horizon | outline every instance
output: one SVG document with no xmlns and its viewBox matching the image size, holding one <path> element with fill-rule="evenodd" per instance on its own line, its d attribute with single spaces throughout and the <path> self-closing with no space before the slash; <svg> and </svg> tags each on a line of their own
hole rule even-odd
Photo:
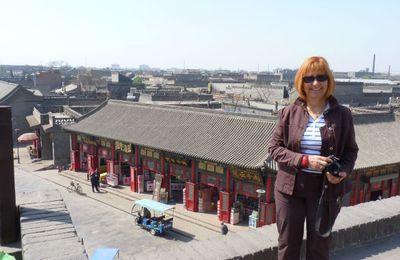
<svg viewBox="0 0 400 260">
<path fill-rule="evenodd" d="M 137 2 L 124 0 L 110 1 L 32 1 L 16 0 L 2 4 L 3 14 L 0 18 L 0 22 L 5 25 L 3 35 L 7 36 L 0 44 L 0 64 L 15 65 L 47 66 L 52 61 L 64 61 L 72 67 L 110 68 L 112 64 L 119 64 L 121 68 L 136 68 L 145 64 L 152 68 L 167 69 L 191 69 L 245 71 L 273 71 L 280 68 L 295 69 L 309 56 L 322 56 L 327 59 L 333 71 L 342 72 L 372 71 L 373 55 L 376 55 L 375 73 L 387 73 L 390 65 L 390 74 L 400 74 L 400 36 L 394 34 L 400 21 L 397 11 L 400 5 L 396 0 L 385 0 L 378 3 L 371 1 L 350 1 L 339 0 L 332 3 L 310 0 L 299 3 L 288 0 L 278 2 L 268 1 L 253 1 L 249 3 L 226 1 L 213 2 L 207 1 L 190 3 L 181 0 Z"/>
<path fill-rule="evenodd" d="M 78 68 L 93 69 L 101 70 L 120 71 L 144 71 L 142 72 L 149 71 L 175 71 L 173 70 L 180 71 L 190 70 L 199 71 L 228 71 L 234 73 L 239 73 L 243 72 L 252 73 L 278 73 L 281 71 L 271 71 L 265 70 L 261 71 L 247 70 L 243 69 L 239 70 L 232 70 L 221 68 L 216 69 L 194 68 L 174 68 L 176 67 L 168 68 L 157 68 L 149 66 L 151 68 L 144 70 L 138 67 L 134 68 L 135 67 L 125 67 L 113 68 L 110 66 L 106 67 L 80 66 L 72 66 L 68 64 L 65 66 L 52 66 L 44 65 L 36 64 L 38 65 L 32 64 L 0 64 L 0 66 L 22 66 L 39 67 L 43 67 L 51 69 L 55 69 L 57 70 L 63 68 L 73 68 L 80 69 Z M 366 72 L 365 70 L 353 71 L 338 71 L 332 70 L 332 72 L 337 73 L 347 73 L 362 72 Z M 296 71 L 299 68 L 276 68 L 279 70 L 285 70 L 287 69 Z M 390 76 L 400 76 L 400 73 L 395 73 L 391 72 Z M 375 72 L 376 75 L 386 74 L 388 72 Z M 141 64 L 138 66 L 147 65 L 147 64 Z M 372 73 L 370 70 L 368 73 Z M 111 64 L 114 65 L 119 65 L 117 64 Z"/>
</svg>

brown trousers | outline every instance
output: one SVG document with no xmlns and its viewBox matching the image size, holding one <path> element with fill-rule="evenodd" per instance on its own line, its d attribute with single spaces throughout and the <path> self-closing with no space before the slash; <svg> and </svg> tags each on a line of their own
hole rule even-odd
<svg viewBox="0 0 400 260">
<path fill-rule="evenodd" d="M 306 244 L 306 260 L 317 260 L 329 259 L 329 249 L 330 237 L 326 238 L 320 237 L 315 231 L 315 219 L 318 203 L 322 188 L 323 175 L 300 173 L 296 177 L 296 181 L 293 195 L 288 195 L 275 190 L 276 216 L 279 235 L 278 242 L 278 260 L 293 260 L 300 259 L 300 254 L 304 231 L 304 221 L 306 220 L 307 239 Z"/>
</svg>

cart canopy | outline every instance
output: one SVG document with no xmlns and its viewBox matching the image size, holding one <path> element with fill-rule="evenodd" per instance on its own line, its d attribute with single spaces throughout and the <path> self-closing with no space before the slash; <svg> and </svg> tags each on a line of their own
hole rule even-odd
<svg viewBox="0 0 400 260">
<path fill-rule="evenodd" d="M 139 200 L 135 201 L 135 205 L 140 205 L 138 206 L 144 207 L 150 210 L 156 211 L 162 213 L 164 212 L 175 208 L 175 206 L 168 205 L 166 204 L 151 200 L 147 199 L 141 199 L 143 200 Z"/>
<path fill-rule="evenodd" d="M 117 248 L 98 248 L 94 253 L 90 259 L 91 260 L 112 260 L 116 258 L 118 256 L 119 259 L 119 249 Z"/>
</svg>

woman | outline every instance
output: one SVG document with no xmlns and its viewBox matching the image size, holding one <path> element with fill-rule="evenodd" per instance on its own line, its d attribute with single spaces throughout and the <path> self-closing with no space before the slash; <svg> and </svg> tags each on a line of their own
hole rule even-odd
<svg viewBox="0 0 400 260">
<path fill-rule="evenodd" d="M 279 113 L 279 122 L 273 134 L 268 150 L 273 159 L 278 163 L 279 167 L 275 184 L 275 195 L 277 227 L 279 234 L 278 259 L 300 259 L 300 250 L 303 238 L 304 223 L 306 219 L 307 240 L 306 253 L 306 259 L 329 259 L 329 237 L 322 237 L 315 231 L 316 213 L 324 179 L 328 186 L 328 191 L 331 201 L 341 202 L 341 197 L 349 190 L 348 177 L 352 170 L 357 157 L 358 147 L 355 141 L 355 136 L 351 110 L 339 104 L 333 96 L 335 89 L 335 82 L 327 61 L 321 57 L 309 57 L 302 65 L 295 76 L 295 84 L 299 97 L 293 104 L 282 109 Z M 324 170 L 332 161 L 330 154 L 340 159 L 341 169 L 337 177 Z M 334 210 L 333 222 L 341 208 L 333 202 Z"/>
</svg>

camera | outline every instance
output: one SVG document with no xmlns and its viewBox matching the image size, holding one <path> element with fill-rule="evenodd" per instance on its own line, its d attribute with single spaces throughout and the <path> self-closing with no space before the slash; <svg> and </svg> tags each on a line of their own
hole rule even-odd
<svg viewBox="0 0 400 260">
<path fill-rule="evenodd" d="M 341 167 L 340 162 L 339 164 L 340 159 L 332 155 L 331 155 L 327 158 L 330 158 L 332 161 L 333 162 L 326 167 L 326 171 L 328 172 L 335 177 L 339 177 L 339 172 L 341 171 Z"/>
</svg>

